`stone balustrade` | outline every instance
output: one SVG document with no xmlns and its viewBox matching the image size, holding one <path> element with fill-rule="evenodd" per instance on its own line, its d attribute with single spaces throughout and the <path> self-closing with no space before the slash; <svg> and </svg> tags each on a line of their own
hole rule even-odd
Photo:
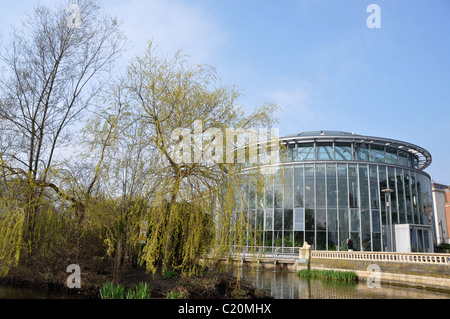
<svg viewBox="0 0 450 319">
<path fill-rule="evenodd" d="M 312 258 L 340 259 L 351 260 L 371 261 L 390 262 L 420 263 L 427 264 L 441 264 L 450 265 L 450 254 L 415 253 L 378 252 L 365 252 L 351 251 L 353 252 L 345 251 L 313 251 L 310 252 Z"/>
</svg>

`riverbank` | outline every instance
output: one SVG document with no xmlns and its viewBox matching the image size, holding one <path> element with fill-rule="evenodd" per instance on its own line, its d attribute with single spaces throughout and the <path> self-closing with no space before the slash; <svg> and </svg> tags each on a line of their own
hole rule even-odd
<svg viewBox="0 0 450 319">
<path fill-rule="evenodd" d="M 238 282 L 237 278 L 225 272 L 205 270 L 201 275 L 189 277 L 173 271 L 163 273 L 147 274 L 144 267 L 134 267 L 130 265 L 126 268 L 120 283 L 127 289 L 133 288 L 140 282 L 149 284 L 150 299 L 166 299 L 170 298 L 191 299 L 248 299 L 271 298 L 267 294 L 253 287 L 243 279 Z M 6 277 L 0 278 L 0 284 L 13 287 L 32 289 L 41 292 L 48 292 L 54 295 L 59 295 L 63 298 L 73 298 L 96 299 L 100 298 L 100 289 L 103 284 L 111 280 L 111 274 L 107 271 L 102 273 L 89 269 L 81 269 L 81 288 L 67 288 L 67 279 L 70 273 L 62 272 L 56 274 L 42 273 L 34 269 L 19 268 L 13 268 Z"/>
</svg>

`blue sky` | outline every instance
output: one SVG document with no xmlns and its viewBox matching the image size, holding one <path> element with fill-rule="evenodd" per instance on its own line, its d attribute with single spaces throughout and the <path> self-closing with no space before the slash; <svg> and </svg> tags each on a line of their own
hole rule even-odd
<svg viewBox="0 0 450 319">
<path fill-rule="evenodd" d="M 142 55 L 148 40 L 153 39 L 161 54 L 171 54 L 181 48 L 190 55 L 193 63 L 204 63 L 215 67 L 223 83 L 236 85 L 243 95 L 240 103 L 250 109 L 265 102 L 276 102 L 283 110 L 279 117 L 280 135 L 309 130 L 339 130 L 402 140 L 419 145 L 431 152 L 434 161 L 426 171 L 436 180 L 450 184 L 450 110 L 450 1 L 446 0 L 369 0 L 299 0 L 295 1 L 201 0 L 102 0 L 103 7 L 109 13 L 123 20 L 123 28 L 132 45 L 120 62 L 125 66 L 134 55 Z M 26 11 L 30 11 L 38 1 L 26 0 L 12 2 L 3 0 L 0 12 L 0 31 L 5 40 L 12 24 L 18 24 Z M 368 29 L 366 21 L 370 14 L 365 10 L 371 3 L 379 5 L 381 12 L 381 28 Z M 50 4 L 55 2 L 47 0 L 40 3 Z"/>
</svg>

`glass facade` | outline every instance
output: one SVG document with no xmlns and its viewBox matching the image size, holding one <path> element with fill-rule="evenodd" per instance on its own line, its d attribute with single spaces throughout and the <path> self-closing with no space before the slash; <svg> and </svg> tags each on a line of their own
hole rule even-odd
<svg viewBox="0 0 450 319">
<path fill-rule="evenodd" d="M 346 239 L 351 237 L 356 251 L 393 251 L 392 242 L 396 237 L 391 233 L 395 224 L 408 224 L 431 225 L 432 207 L 431 181 L 429 175 L 418 169 L 415 155 L 387 146 L 354 142 L 317 142 L 311 143 L 298 143 L 288 147 L 290 156 L 284 157 L 274 178 L 266 178 L 264 186 L 258 193 L 253 186 L 248 184 L 242 189 L 243 197 L 247 199 L 244 209 L 248 215 L 249 229 L 256 235 L 248 237 L 247 245 L 262 247 L 266 251 L 273 251 L 289 253 L 302 246 L 305 241 L 317 250 L 347 250 Z M 382 191 L 388 188 L 393 190 L 390 194 Z M 433 235 L 427 233 L 416 238 Z"/>
</svg>

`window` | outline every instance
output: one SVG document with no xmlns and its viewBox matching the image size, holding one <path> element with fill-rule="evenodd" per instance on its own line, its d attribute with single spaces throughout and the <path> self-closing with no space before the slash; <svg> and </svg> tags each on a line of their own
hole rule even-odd
<svg viewBox="0 0 450 319">
<path fill-rule="evenodd" d="M 386 162 L 390 164 L 398 164 L 398 160 L 397 151 L 396 149 L 390 147 L 386 147 Z"/>
<path fill-rule="evenodd" d="M 369 161 L 369 147 L 367 144 L 361 143 L 355 143 L 356 152 L 356 156 L 357 160 L 362 161 Z"/>
<path fill-rule="evenodd" d="M 385 155 L 384 146 L 380 145 L 373 144 L 372 146 L 371 144 L 371 152 L 370 150 L 371 157 L 371 161 L 384 163 L 385 161 Z"/>
<path fill-rule="evenodd" d="M 333 151 L 333 143 L 329 142 L 331 143 L 317 143 L 316 146 L 316 159 L 319 160 L 334 160 Z"/>
<path fill-rule="evenodd" d="M 303 231 L 305 230 L 304 223 L 304 209 L 302 208 L 297 208 L 295 209 L 294 210 L 294 230 L 297 231 Z"/>
<path fill-rule="evenodd" d="M 302 144 L 298 145 L 297 150 L 297 160 L 299 161 L 310 160 L 314 160 L 314 144 L 312 143 L 308 143 L 306 144 Z"/>
<path fill-rule="evenodd" d="M 337 142 L 335 144 L 335 159 L 338 160 L 352 160 L 352 150 L 351 143 L 347 143 Z"/>
</svg>

